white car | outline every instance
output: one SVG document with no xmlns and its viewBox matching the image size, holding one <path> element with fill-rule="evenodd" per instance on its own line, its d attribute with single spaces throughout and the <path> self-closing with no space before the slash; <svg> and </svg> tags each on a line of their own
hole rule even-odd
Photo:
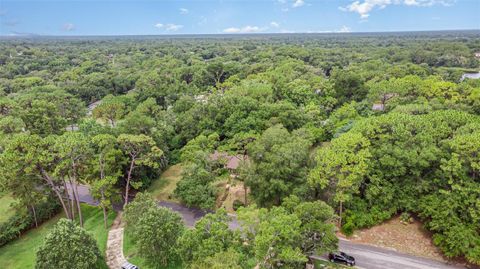
<svg viewBox="0 0 480 269">
<path fill-rule="evenodd" d="M 125 262 L 121 267 L 121 269 L 138 269 L 140 268 L 128 262 Z"/>
</svg>

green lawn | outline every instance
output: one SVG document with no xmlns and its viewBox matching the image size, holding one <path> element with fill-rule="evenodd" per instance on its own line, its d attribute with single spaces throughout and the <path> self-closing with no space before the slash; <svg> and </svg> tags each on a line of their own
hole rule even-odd
<svg viewBox="0 0 480 269">
<path fill-rule="evenodd" d="M 159 178 L 152 183 L 152 185 L 148 188 L 148 192 L 152 194 L 156 200 L 174 201 L 178 201 L 172 196 L 174 191 L 177 183 L 181 178 L 182 169 L 181 164 L 178 164 L 171 166 L 166 170 L 165 170 Z"/>
<path fill-rule="evenodd" d="M 35 254 L 38 248 L 43 242 L 44 237 L 60 218 L 63 217 L 63 214 L 59 214 L 43 224 L 39 227 L 29 231 L 16 240 L 0 248 L 0 260 L 1 268 L 16 269 L 23 269 L 34 268 L 35 262 Z M 82 205 L 82 211 L 84 218 L 84 226 L 97 240 L 101 252 L 104 253 L 106 248 L 106 243 L 108 234 L 108 230 L 105 230 L 103 224 L 103 214 L 101 209 L 96 207 L 86 205 Z M 115 213 L 111 212 L 109 215 L 109 225 L 111 225 L 115 217 Z M 102 268 L 107 268 L 106 264 L 103 261 Z"/>
<path fill-rule="evenodd" d="M 140 257 L 139 257 L 132 238 L 125 232 L 124 234 L 123 249 L 125 257 L 129 262 L 135 265 L 136 265 L 142 269 L 154 269 L 154 268 L 147 266 L 144 260 Z M 181 266 L 169 266 L 162 269 L 183 269 L 183 267 Z"/>
<path fill-rule="evenodd" d="M 2 223 L 6 221 L 13 215 L 14 215 L 15 211 L 11 206 L 14 201 L 15 201 L 11 195 L 7 193 L 0 193 L 0 223 Z"/>
</svg>

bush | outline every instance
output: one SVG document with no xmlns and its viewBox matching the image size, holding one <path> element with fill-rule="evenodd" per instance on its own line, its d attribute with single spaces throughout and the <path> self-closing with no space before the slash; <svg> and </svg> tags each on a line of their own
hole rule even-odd
<svg viewBox="0 0 480 269">
<path fill-rule="evenodd" d="M 235 200 L 234 199 L 233 204 L 232 206 L 234 211 L 237 211 L 238 208 L 245 206 L 244 202 L 243 202 L 239 200 Z"/>
<path fill-rule="evenodd" d="M 347 235 L 351 235 L 354 230 L 362 228 L 368 228 L 387 220 L 393 216 L 396 212 L 396 208 L 383 209 L 378 206 L 369 207 L 365 201 L 357 197 L 355 197 L 349 205 L 351 207 L 345 211 L 345 223 L 342 227 L 342 232 Z"/>
<path fill-rule="evenodd" d="M 353 233 L 355 229 L 355 226 L 353 222 L 349 221 L 345 223 L 341 228 L 342 233 L 348 236 L 351 236 Z"/>
<path fill-rule="evenodd" d="M 23 233 L 35 226 L 35 221 L 34 217 L 33 212 L 25 210 L 13 216 L 6 222 L 0 225 L 0 247 L 19 237 Z M 59 212 L 60 206 L 56 200 L 52 199 L 49 199 L 35 206 L 37 217 L 37 221 L 39 225 L 45 221 L 49 219 Z"/>
<path fill-rule="evenodd" d="M 97 243 L 94 237 L 83 228 L 75 224 L 73 221 L 65 219 L 60 219 L 46 236 L 43 244 L 38 250 L 35 268 L 39 269 L 56 268 L 60 269 L 75 268 L 98 268 L 99 263 L 101 256 Z"/>
<path fill-rule="evenodd" d="M 413 221 L 413 219 L 409 212 L 403 212 L 400 216 L 400 218 L 401 222 L 406 224 L 414 222 Z"/>
</svg>

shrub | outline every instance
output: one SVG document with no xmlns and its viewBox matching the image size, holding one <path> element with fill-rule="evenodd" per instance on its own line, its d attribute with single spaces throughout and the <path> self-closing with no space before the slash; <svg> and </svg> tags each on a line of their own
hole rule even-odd
<svg viewBox="0 0 480 269">
<path fill-rule="evenodd" d="M 245 206 L 244 202 L 243 202 L 239 200 L 235 200 L 234 199 L 233 204 L 232 206 L 234 211 L 237 211 L 238 208 Z"/>
<path fill-rule="evenodd" d="M 100 259 L 101 255 L 95 239 L 91 234 L 81 227 L 76 225 L 73 221 L 65 219 L 60 219 L 50 232 L 47 235 L 44 240 L 44 244 L 38 249 L 35 268 L 39 269 L 56 268 L 60 269 L 73 268 L 98 268 L 97 264 Z"/>
<path fill-rule="evenodd" d="M 347 221 L 341 228 L 342 233 L 348 236 L 351 236 L 353 233 L 355 229 L 355 226 L 353 222 L 349 221 Z"/>
<path fill-rule="evenodd" d="M 11 217 L 9 220 L 2 224 L 0 224 L 0 247 L 19 237 L 21 234 L 35 226 L 35 221 L 34 217 L 33 212 L 25 210 Z M 49 199 L 35 206 L 36 211 L 37 221 L 39 225 L 53 216 L 59 212 L 60 206 L 56 200 L 52 199 Z"/>
<path fill-rule="evenodd" d="M 404 212 L 400 215 L 400 219 L 402 223 L 412 223 L 413 221 L 413 219 L 409 212 Z"/>
</svg>

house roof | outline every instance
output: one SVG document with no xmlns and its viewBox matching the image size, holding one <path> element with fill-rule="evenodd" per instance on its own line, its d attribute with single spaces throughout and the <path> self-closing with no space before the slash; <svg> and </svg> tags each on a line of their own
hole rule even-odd
<svg viewBox="0 0 480 269">
<path fill-rule="evenodd" d="M 248 156 L 240 155 L 236 155 L 232 156 L 225 152 L 221 152 L 215 151 L 214 153 L 210 155 L 210 159 L 215 161 L 220 160 L 226 160 L 225 167 L 233 170 L 237 169 L 242 161 L 248 161 Z"/>
<path fill-rule="evenodd" d="M 383 111 L 384 109 L 384 105 L 382 104 L 373 104 L 372 109 L 373 110 L 379 111 Z"/>
</svg>

